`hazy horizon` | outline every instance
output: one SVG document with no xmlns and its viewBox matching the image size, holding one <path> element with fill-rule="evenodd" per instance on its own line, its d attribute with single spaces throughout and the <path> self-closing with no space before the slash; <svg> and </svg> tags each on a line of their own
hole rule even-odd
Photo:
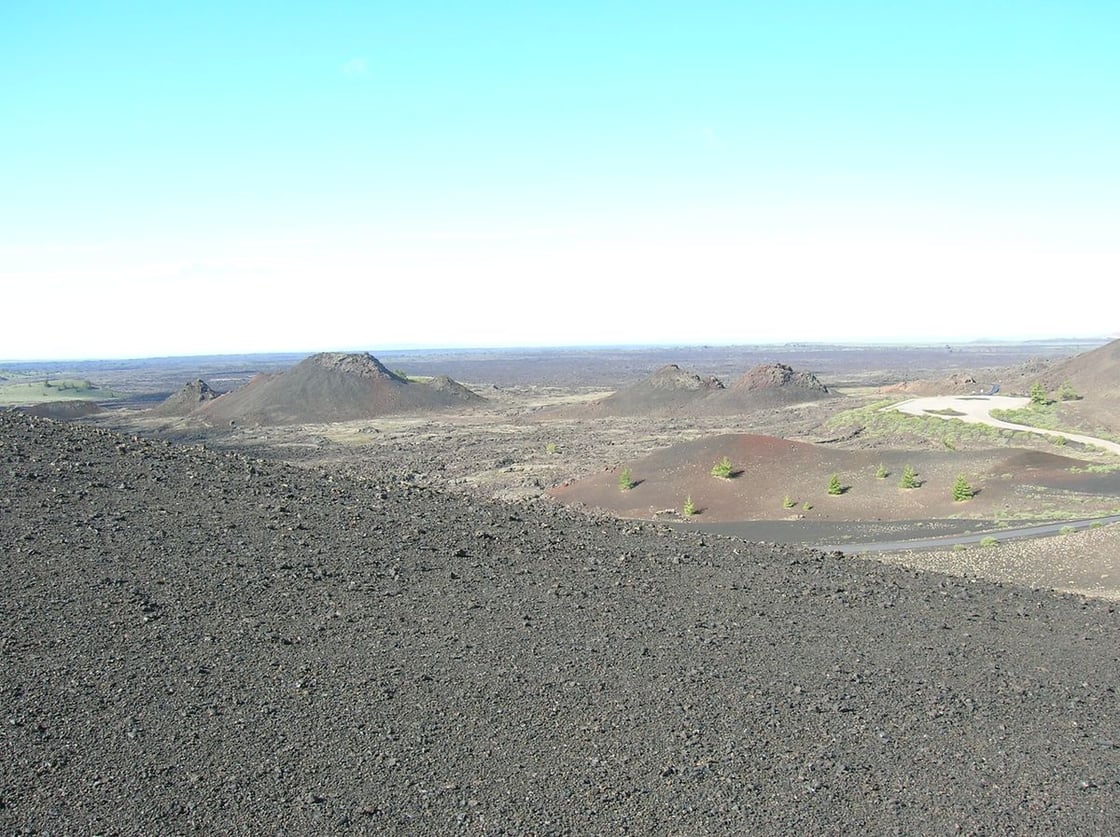
<svg viewBox="0 0 1120 837">
<path fill-rule="evenodd" d="M 196 356 L 305 351 L 341 346 L 723 345 L 798 342 L 944 342 L 1120 334 L 1116 307 L 1095 298 L 1120 275 L 1120 111 L 1109 106 L 1120 83 L 1120 4 L 1023 2 L 1010 6 L 954 0 L 930 6 L 811 1 L 797 5 L 701 2 L 686 7 L 584 2 L 546 6 L 336 3 L 305 8 L 218 3 L 130 4 L 109 1 L 55 8 L 9 3 L 0 14 L 0 96 L 6 123 L 0 138 L 0 284 L 6 309 L 0 358 Z"/>
<path fill-rule="evenodd" d="M 764 342 L 720 343 L 684 343 L 664 342 L 617 344 L 521 345 L 499 346 L 404 345 L 371 347 L 336 347 L 219 353 L 205 353 L 170 355 L 129 355 L 109 356 L 0 358 L 0 370 L 6 365 L 84 363 L 235 358 L 304 357 L 320 353 L 368 353 L 375 356 L 382 353 L 388 356 L 413 353 L 475 353 L 526 352 L 531 353 L 564 352 L 580 353 L 594 350 L 647 352 L 653 350 L 781 349 L 878 348 L 927 348 L 944 346 L 963 349 L 990 346 L 1009 346 L 1079 344 L 1104 344 L 1120 338 L 1114 336 L 1088 335 L 1084 336 L 1053 336 L 1019 339 L 998 339 L 902 341 L 825 341 L 799 340 Z"/>
</svg>

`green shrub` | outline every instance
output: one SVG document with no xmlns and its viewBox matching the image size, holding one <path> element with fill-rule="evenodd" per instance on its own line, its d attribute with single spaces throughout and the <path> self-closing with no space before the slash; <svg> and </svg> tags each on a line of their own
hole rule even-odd
<svg viewBox="0 0 1120 837">
<path fill-rule="evenodd" d="M 683 516 L 688 517 L 696 514 L 696 508 L 690 495 L 686 499 L 682 509 Z"/>
<path fill-rule="evenodd" d="M 1061 527 L 1059 531 L 1060 534 L 1065 535 L 1072 534 L 1076 529 L 1071 525 L 1066 525 Z"/>
<path fill-rule="evenodd" d="M 993 547 L 998 545 L 999 541 L 995 537 L 991 536 L 986 536 L 980 540 L 979 545 L 982 547 Z"/>
<path fill-rule="evenodd" d="M 885 479 L 890 473 L 882 463 L 880 463 L 875 473 L 876 478 L 881 479 Z"/>
<path fill-rule="evenodd" d="M 557 452 L 557 444 L 551 441 L 546 444 L 546 453 L 550 455 L 555 455 Z"/>
<path fill-rule="evenodd" d="M 1075 390 L 1070 382 L 1066 381 L 1061 384 L 1057 391 L 1056 396 L 1059 401 L 1079 400 L 1081 397 Z"/>
<path fill-rule="evenodd" d="M 807 501 L 803 504 L 802 508 L 804 512 L 808 512 L 813 509 L 813 505 Z"/>
<path fill-rule="evenodd" d="M 618 478 L 618 485 L 621 491 L 626 491 L 633 488 L 633 482 L 630 468 L 626 466 L 621 471 Z"/>
<path fill-rule="evenodd" d="M 782 505 L 784 509 L 789 509 L 793 508 L 796 504 L 794 500 L 788 495 L 786 495 L 783 500 Z"/>
<path fill-rule="evenodd" d="M 725 456 L 711 470 L 711 475 L 718 478 L 725 479 L 731 478 L 733 467 L 730 459 Z"/>
<path fill-rule="evenodd" d="M 914 489 L 920 487 L 921 483 L 918 477 L 917 472 L 912 465 L 907 464 L 904 468 L 899 484 L 903 489 Z"/>
<path fill-rule="evenodd" d="M 829 495 L 837 496 L 844 492 L 844 488 L 838 475 L 834 473 L 831 475 L 827 490 Z"/>
<path fill-rule="evenodd" d="M 1050 403 L 1046 390 L 1041 383 L 1036 381 L 1031 387 L 1029 391 L 1030 403 L 1037 405 L 1045 405 Z"/>
<path fill-rule="evenodd" d="M 958 502 L 969 500 L 974 496 L 975 492 L 963 474 L 957 476 L 953 486 L 952 493 L 953 499 Z"/>
</svg>

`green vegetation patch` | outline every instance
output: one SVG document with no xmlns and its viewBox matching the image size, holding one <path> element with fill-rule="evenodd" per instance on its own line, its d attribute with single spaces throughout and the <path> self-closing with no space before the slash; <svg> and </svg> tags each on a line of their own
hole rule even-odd
<svg viewBox="0 0 1120 837">
<path fill-rule="evenodd" d="M 975 491 L 963 474 L 957 476 L 952 489 L 952 496 L 954 501 L 959 502 L 970 500 L 975 495 Z"/>
<path fill-rule="evenodd" d="M 993 409 L 990 414 L 994 419 L 1035 428 L 1087 435 L 1111 441 L 1120 441 L 1120 435 L 1098 428 L 1083 429 L 1071 427 L 1063 422 L 1061 402 L 1047 401 L 1045 402 L 1032 402 L 1026 406 L 1018 409 Z M 1049 437 L 1056 444 L 1064 444 L 1055 440 L 1057 437 Z"/>
<path fill-rule="evenodd" d="M 861 427 L 864 434 L 882 438 L 907 437 L 933 441 L 949 449 L 955 450 L 964 445 L 987 446 L 1005 439 L 996 428 L 980 423 L 970 423 L 948 420 L 940 415 L 928 414 L 920 416 L 910 415 L 891 408 L 899 402 L 892 400 L 884 400 L 838 413 L 826 422 L 825 427 L 835 433 Z"/>
<path fill-rule="evenodd" d="M 1120 463 L 1110 463 L 1108 464 L 1093 464 L 1085 466 L 1073 466 L 1068 469 L 1072 473 L 1111 473 L 1120 470 Z"/>
<path fill-rule="evenodd" d="M 733 474 L 733 466 L 731 460 L 726 456 L 710 470 L 713 477 L 724 479 L 730 479 Z"/>
<path fill-rule="evenodd" d="M 101 388 L 84 379 L 62 379 L 43 378 L 31 380 L 9 381 L 0 384 L 0 405 L 23 405 L 76 400 L 103 401 L 120 398 L 121 394 L 111 390 Z"/>
<path fill-rule="evenodd" d="M 618 486 L 621 491 L 627 491 L 633 488 L 634 484 L 630 468 L 626 465 L 621 471 L 618 478 Z"/>
</svg>

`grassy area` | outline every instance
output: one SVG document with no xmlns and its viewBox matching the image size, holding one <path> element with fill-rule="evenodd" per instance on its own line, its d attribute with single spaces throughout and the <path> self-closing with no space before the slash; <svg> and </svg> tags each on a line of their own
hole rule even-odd
<svg viewBox="0 0 1120 837">
<path fill-rule="evenodd" d="M 1012 410 L 991 410 L 991 416 L 1002 421 L 1045 429 L 1093 436 L 1112 441 L 1120 441 L 1116 434 L 1098 429 L 1087 431 L 1067 426 L 1062 422 L 1062 401 L 1043 404 L 1031 403 L 1024 407 Z"/>
<path fill-rule="evenodd" d="M 25 379 L 19 380 L 11 380 L 0 382 L 0 405 L 27 405 L 63 401 L 80 400 L 104 401 L 119 398 L 120 394 L 110 390 L 97 387 L 87 380 L 66 378 L 54 379 Z"/>
<path fill-rule="evenodd" d="M 850 428 L 863 428 L 864 432 L 879 437 L 908 437 L 939 442 L 948 449 L 955 449 L 969 444 L 990 445 L 1008 441 L 1013 438 L 1010 431 L 1003 431 L 980 423 L 972 424 L 948 420 L 935 415 L 915 416 L 887 409 L 898 402 L 894 399 L 877 401 L 864 406 L 841 412 L 829 419 L 825 426 L 829 429 L 838 432 Z"/>
<path fill-rule="evenodd" d="M 1120 470 L 1120 464 L 1109 463 L 1111 464 L 1097 464 L 1080 467 L 1071 467 L 1069 470 L 1074 473 L 1111 473 Z"/>
<path fill-rule="evenodd" d="M 1059 446 L 1074 444 L 1061 437 L 1040 434 L 1028 429 L 1030 427 L 1091 435 L 1106 439 L 1112 438 L 1114 434 L 1096 432 L 1089 434 L 1082 430 L 1072 430 L 1061 425 L 1057 404 L 1033 405 L 1017 410 L 991 410 L 992 417 L 1025 426 L 1022 430 L 992 427 L 982 423 L 970 423 L 948 420 L 942 416 L 952 416 L 954 411 L 930 411 L 926 415 L 916 416 L 889 409 L 897 400 L 878 401 L 838 413 L 826 422 L 825 427 L 837 433 L 861 428 L 865 434 L 892 440 L 902 447 L 909 440 L 919 439 L 941 443 L 948 451 L 972 447 L 1017 445 L 1036 445 L 1043 442 Z"/>
<path fill-rule="evenodd" d="M 393 370 L 393 374 L 404 381 L 412 383 L 429 383 L 434 380 L 434 376 L 429 376 L 411 375 L 399 369 Z"/>
</svg>

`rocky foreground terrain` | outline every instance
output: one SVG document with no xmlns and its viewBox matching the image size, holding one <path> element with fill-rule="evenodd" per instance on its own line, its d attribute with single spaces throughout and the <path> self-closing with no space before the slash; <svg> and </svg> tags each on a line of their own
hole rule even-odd
<svg viewBox="0 0 1120 837">
<path fill-rule="evenodd" d="M 373 450 L 359 474 L 313 465 L 305 468 L 0 412 L 0 543 L 4 546 L 0 686 L 0 830 L 15 834 L 391 833 L 412 834 L 632 834 L 831 833 L 1113 834 L 1120 832 L 1120 619 L 1112 603 L 953 578 L 870 562 L 579 514 L 538 501 L 504 504 L 435 489 Z"/>
</svg>

